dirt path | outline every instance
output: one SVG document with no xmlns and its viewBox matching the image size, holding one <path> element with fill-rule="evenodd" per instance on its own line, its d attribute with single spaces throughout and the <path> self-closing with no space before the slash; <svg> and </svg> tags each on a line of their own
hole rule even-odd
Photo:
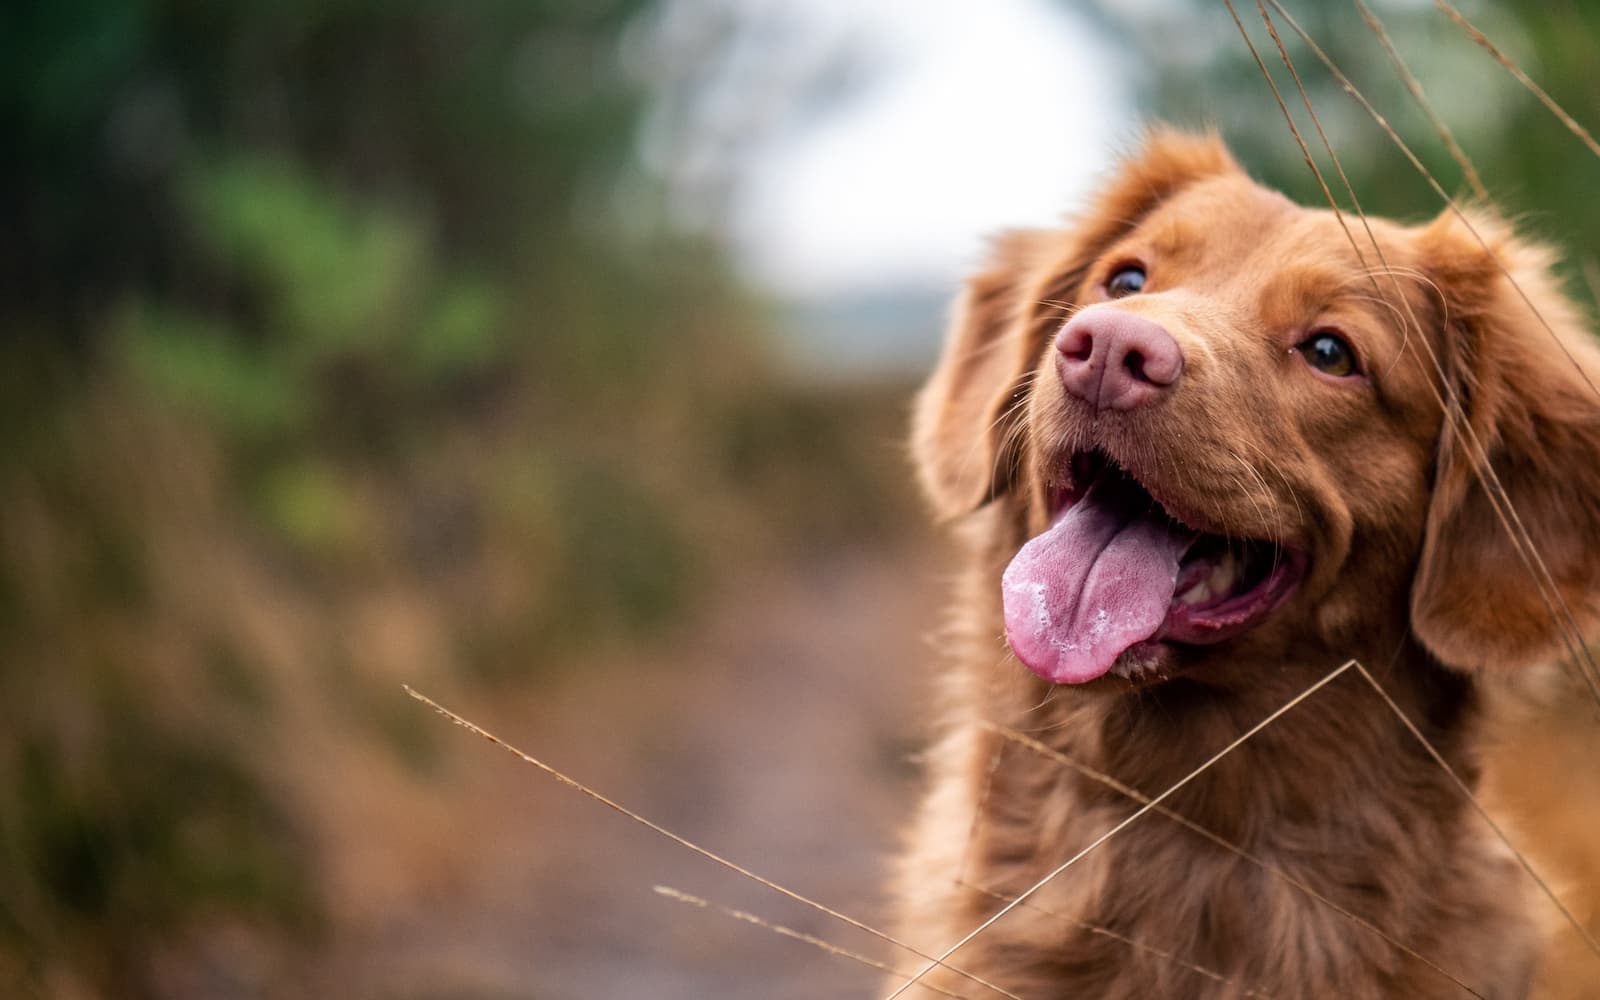
<svg viewBox="0 0 1600 1000">
<path fill-rule="evenodd" d="M 926 557 L 865 549 L 827 554 L 776 576 L 732 582 L 700 626 L 631 660 L 581 675 L 526 701 L 466 707 L 499 735 L 668 828 L 796 891 L 872 924 L 880 917 L 883 867 L 910 798 L 928 648 L 938 573 Z M 462 732 L 450 731 L 455 763 L 433 788 L 448 801 L 430 852 L 419 853 L 404 876 L 414 885 L 399 904 L 365 917 L 312 979 L 346 996 L 494 998 L 766 998 L 871 997 L 881 977 L 877 972 L 715 912 L 665 898 L 651 890 L 657 883 L 736 907 L 881 958 L 886 950 L 873 939 L 703 860 Z"/>
</svg>

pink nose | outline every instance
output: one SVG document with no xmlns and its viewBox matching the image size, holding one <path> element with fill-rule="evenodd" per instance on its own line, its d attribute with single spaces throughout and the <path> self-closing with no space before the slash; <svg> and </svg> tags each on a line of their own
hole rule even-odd
<svg viewBox="0 0 1600 1000">
<path fill-rule="evenodd" d="M 1180 345 L 1163 327 L 1147 319 L 1115 308 L 1096 308 L 1080 312 L 1062 327 L 1056 338 L 1058 374 L 1066 390 L 1098 409 L 1130 410 L 1156 401 L 1176 384 L 1185 363 Z"/>
</svg>

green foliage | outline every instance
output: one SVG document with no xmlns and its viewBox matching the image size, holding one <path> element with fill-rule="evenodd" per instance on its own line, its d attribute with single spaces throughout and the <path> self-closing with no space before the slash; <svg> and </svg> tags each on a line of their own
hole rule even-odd
<svg viewBox="0 0 1600 1000">
<path fill-rule="evenodd" d="M 761 319 L 728 276 L 717 249 L 635 219 L 625 242 L 606 193 L 633 161 L 644 96 L 618 60 L 621 33 L 650 6 L 645 0 L 431 4 L 361 0 L 177 4 L 156 0 L 58 5 L 26 1 L 0 11 L 0 123 L 9 143 L 0 171 L 0 214 L 13 221 L 0 261 L 1 390 L 11 438 L 0 461 L 0 497 L 8 512 L 0 561 L 0 974 L 134 997 L 155 990 L 152 965 L 213 921 L 247 921 L 268 939 L 317 927 L 316 855 L 272 762 L 245 753 L 244 734 L 297 743 L 306 734 L 285 732 L 284 662 L 263 652 L 274 641 L 298 652 L 342 739 L 369 740 L 403 769 L 427 767 L 435 750 L 384 664 L 357 663 L 368 646 L 342 647 L 373 594 L 405 593 L 460 681 L 528 679 L 562 651 L 649 634 L 692 605 L 700 514 L 675 491 L 680 476 L 718 491 L 708 444 L 681 436 L 688 412 L 764 381 L 764 362 L 748 333 Z M 238 587 L 283 607 L 210 599 Z"/>
<path fill-rule="evenodd" d="M 252 355 L 249 345 L 239 342 L 224 323 L 149 305 L 131 305 L 126 323 L 126 365 L 158 395 L 215 423 L 220 430 L 243 440 L 265 440 L 304 426 L 308 420 L 291 373 L 280 364 Z"/>
<path fill-rule="evenodd" d="M 0 166 L 0 214 L 13 222 L 11 246 L 0 255 L 0 317 L 49 317 L 47 335 L 93 349 L 104 335 L 97 312 L 130 293 L 205 300 L 210 290 L 192 281 L 208 254 L 181 221 L 189 208 L 184 189 L 199 160 L 217 157 L 258 178 L 277 162 L 346 191 L 370 192 L 426 209 L 451 257 L 501 269 L 566 243 L 577 194 L 627 166 L 642 105 L 638 87 L 616 63 L 618 36 L 649 5 L 647 0 L 538 3 L 492 0 L 439 4 L 358 0 L 183 4 L 154 0 L 95 0 L 69 5 L 23 0 L 0 10 L 0 127 L 8 137 L 8 155 Z M 302 239 L 351 237 L 303 216 L 282 222 Z M 246 213 L 269 207 L 240 205 L 230 210 Z M 291 191 L 287 209 L 305 208 Z"/>
<path fill-rule="evenodd" d="M 432 373 L 442 380 L 454 380 L 485 369 L 497 356 L 501 342 L 498 334 L 502 327 L 502 299 L 496 287 L 485 280 L 462 276 L 445 286 L 423 312 L 415 331 L 402 352 L 403 363 L 410 367 L 409 378 L 421 379 Z"/>
<path fill-rule="evenodd" d="M 417 310 L 423 280 L 430 278 L 427 235 L 416 221 L 394 212 L 362 211 L 343 202 L 286 162 L 242 159 L 199 171 L 188 186 L 193 216 L 201 228 L 203 241 L 220 253 L 223 268 L 250 283 L 273 335 L 263 339 L 292 365 L 313 369 L 331 358 L 380 356 L 400 339 L 400 325 Z"/>
<path fill-rule="evenodd" d="M 404 414 L 403 403 L 425 400 L 505 360 L 501 293 L 495 285 L 471 274 L 459 274 L 437 258 L 437 244 L 416 216 L 381 207 L 354 205 L 286 163 L 245 159 L 196 172 L 188 187 L 193 221 L 204 243 L 256 308 L 223 320 L 194 311 L 141 304 L 131 307 L 124 332 L 129 363 L 158 392 L 252 443 L 267 444 L 312 431 L 321 439 L 336 438 L 339 425 L 327 423 L 351 404 L 350 392 L 366 393 L 364 406 L 389 409 L 384 418 Z"/>
<path fill-rule="evenodd" d="M 1600 160 L 1543 107 L 1523 95 L 1516 113 L 1505 115 L 1496 141 L 1473 150 L 1496 196 L 1504 198 L 1512 212 L 1524 215 L 1535 232 L 1545 233 L 1583 256 L 1568 260 L 1569 264 L 1594 264 L 1595 233 L 1600 233 L 1600 205 L 1593 196 Z M 1559 104 L 1593 135 L 1600 131 L 1594 76 L 1596 52 L 1600 44 L 1600 11 L 1592 3 L 1519 4 L 1519 19 L 1527 41 L 1513 53 Z M 1504 74 L 1486 55 L 1480 55 L 1480 72 Z M 1600 292 L 1590 287 L 1591 297 Z"/>
</svg>

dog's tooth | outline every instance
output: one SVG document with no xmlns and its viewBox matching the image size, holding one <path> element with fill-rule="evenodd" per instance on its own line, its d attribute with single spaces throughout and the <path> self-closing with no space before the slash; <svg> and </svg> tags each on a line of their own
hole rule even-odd
<svg viewBox="0 0 1600 1000">
<path fill-rule="evenodd" d="M 1238 563 L 1233 553 L 1229 551 L 1223 555 L 1212 569 L 1205 582 L 1210 592 L 1214 594 L 1223 594 L 1231 590 L 1238 577 Z"/>
<path fill-rule="evenodd" d="M 1201 580 L 1192 586 L 1178 597 L 1179 603 L 1192 604 L 1199 604 L 1209 599 L 1211 595 L 1211 590 L 1206 580 Z"/>
</svg>

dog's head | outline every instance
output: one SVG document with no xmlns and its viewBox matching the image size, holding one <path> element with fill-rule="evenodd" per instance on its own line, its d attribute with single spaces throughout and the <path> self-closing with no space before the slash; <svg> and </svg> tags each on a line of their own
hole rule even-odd
<svg viewBox="0 0 1600 1000">
<path fill-rule="evenodd" d="M 1442 662 L 1462 668 L 1521 665 L 1559 649 L 1568 610 L 1582 629 L 1600 620 L 1600 358 L 1547 272 L 1547 255 L 1486 214 L 1467 223 L 1450 211 L 1420 228 L 1302 208 L 1249 180 L 1216 138 L 1155 132 L 1070 228 L 1007 233 L 961 297 L 941 362 L 917 402 L 913 442 L 925 489 L 939 514 L 953 517 L 988 503 L 1006 504 L 1021 534 L 1002 581 L 1007 634 L 1016 655 L 1047 680 L 1083 683 L 1109 673 L 1144 680 L 1205 668 L 1219 651 L 1246 645 L 1265 654 L 1308 642 L 1353 652 L 1404 627 Z"/>
</svg>

